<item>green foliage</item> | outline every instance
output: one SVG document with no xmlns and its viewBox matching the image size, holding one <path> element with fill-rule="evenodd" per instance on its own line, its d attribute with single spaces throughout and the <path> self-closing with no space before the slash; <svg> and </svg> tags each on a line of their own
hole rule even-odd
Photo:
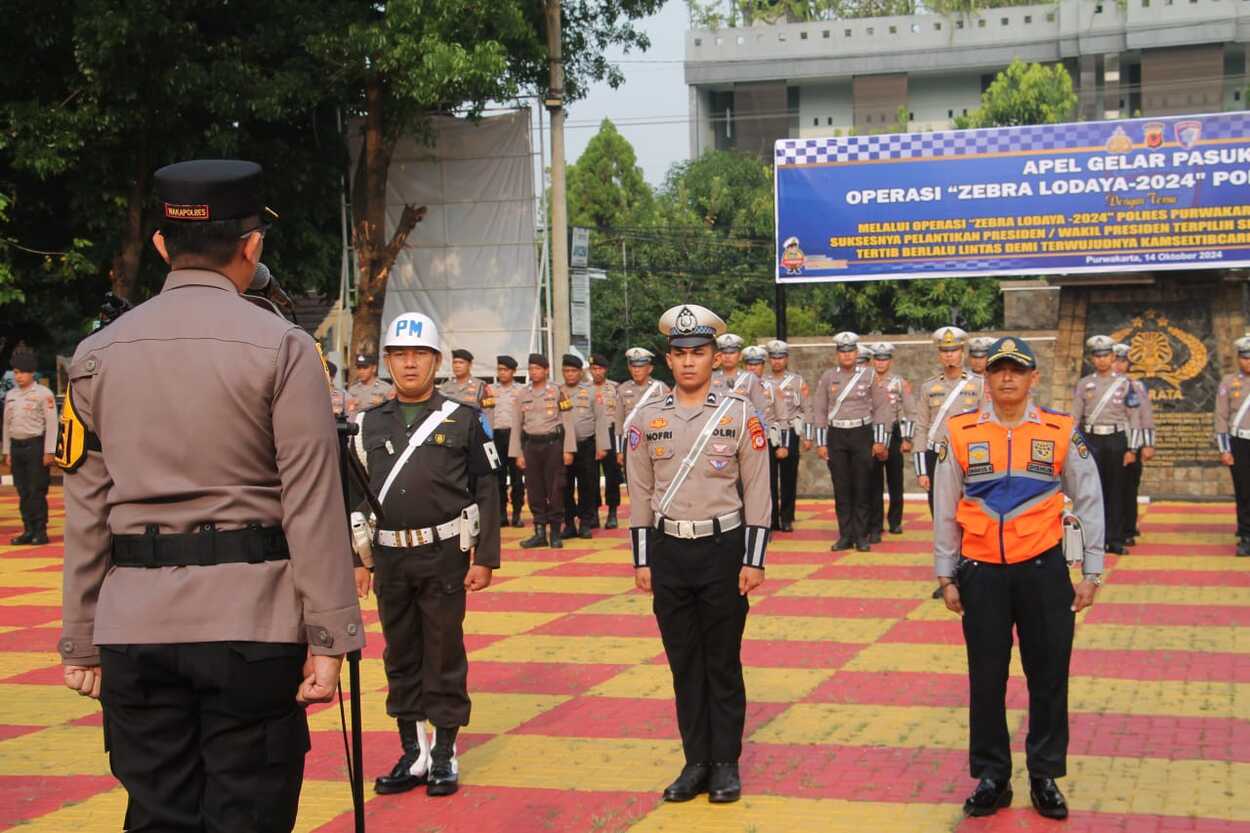
<svg viewBox="0 0 1250 833">
<path fill-rule="evenodd" d="M 567 207 L 571 225 L 596 229 L 613 226 L 636 226 L 649 220 L 653 210 L 654 196 L 638 165 L 634 149 L 609 120 L 604 118 L 598 133 L 592 138 L 576 163 L 567 167 Z"/>
<path fill-rule="evenodd" d="M 1015 59 L 1008 67 L 1000 72 L 982 96 L 980 107 L 966 116 L 956 117 L 955 126 L 960 129 L 1061 123 L 1070 120 L 1076 111 L 1078 98 L 1066 69 L 1060 64 L 1049 65 L 1031 64 Z"/>
<path fill-rule="evenodd" d="M 761 299 L 755 301 L 751 306 L 735 311 L 726 322 L 730 331 L 739 335 L 749 344 L 757 343 L 761 340 L 776 337 L 776 317 L 775 306 Z M 787 304 L 786 311 L 788 337 L 795 337 L 830 335 L 834 332 L 832 326 L 821 318 L 817 310 L 810 307 Z"/>
</svg>

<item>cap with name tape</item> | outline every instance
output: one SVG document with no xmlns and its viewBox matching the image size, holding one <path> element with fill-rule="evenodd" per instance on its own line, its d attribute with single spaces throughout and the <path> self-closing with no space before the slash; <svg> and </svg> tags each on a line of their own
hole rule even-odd
<svg viewBox="0 0 1250 833">
<path fill-rule="evenodd" d="M 205 159 L 180 162 L 160 168 L 153 174 L 163 222 L 185 223 L 207 222 L 255 217 L 264 222 L 276 220 L 279 215 L 264 205 L 262 198 L 263 169 L 257 163 L 240 160 Z"/>
</svg>

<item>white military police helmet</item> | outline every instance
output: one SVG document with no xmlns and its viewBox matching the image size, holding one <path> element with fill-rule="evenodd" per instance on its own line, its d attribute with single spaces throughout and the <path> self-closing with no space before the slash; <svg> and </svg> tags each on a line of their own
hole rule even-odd
<svg viewBox="0 0 1250 833">
<path fill-rule="evenodd" d="M 1104 335 L 1094 335 L 1087 339 L 1086 346 L 1092 355 L 1098 355 L 1111 353 L 1115 342 L 1108 336 Z"/>
<path fill-rule="evenodd" d="M 936 330 L 932 337 L 935 344 L 940 351 L 955 350 L 963 347 L 967 339 L 967 333 L 958 327 L 952 326 L 944 326 Z"/>
<path fill-rule="evenodd" d="M 1250 333 L 1234 341 L 1235 350 L 1236 349 L 1239 356 L 1246 356 L 1250 357 Z"/>
<path fill-rule="evenodd" d="M 752 345 L 742 349 L 743 359 L 746 364 L 763 364 L 767 357 L 767 352 L 765 348 L 757 345 Z"/>
<path fill-rule="evenodd" d="M 1128 344 L 1122 342 L 1114 344 L 1112 349 L 1114 356 L 1118 359 L 1127 360 L 1130 348 Z"/>
<path fill-rule="evenodd" d="M 969 339 L 967 343 L 968 347 L 968 353 L 970 357 L 986 357 L 995 340 L 994 338 L 983 336 L 977 336 Z"/>
<path fill-rule="evenodd" d="M 775 339 L 768 342 L 765 346 L 766 351 L 770 357 L 781 357 L 788 356 L 789 350 L 788 344 L 784 341 L 779 339 Z"/>
<path fill-rule="evenodd" d="M 383 349 L 411 347 L 425 347 L 441 354 L 442 350 L 440 335 L 436 323 L 429 317 L 420 313 L 403 313 L 391 321 L 387 328 L 383 341 Z"/>
<path fill-rule="evenodd" d="M 880 342 L 872 345 L 871 348 L 874 359 L 892 359 L 895 351 L 894 344 L 887 342 Z"/>
<path fill-rule="evenodd" d="M 654 355 L 651 351 L 641 347 L 632 347 L 625 351 L 627 362 L 630 366 L 645 366 L 653 363 Z"/>
<path fill-rule="evenodd" d="M 717 349 L 721 352 L 737 352 L 742 350 L 745 343 L 741 337 L 735 334 L 727 333 L 720 336 L 716 339 L 716 343 Z"/>
<path fill-rule="evenodd" d="M 844 352 L 857 351 L 859 338 L 855 332 L 845 331 L 836 334 L 833 340 L 838 352 Z"/>
</svg>

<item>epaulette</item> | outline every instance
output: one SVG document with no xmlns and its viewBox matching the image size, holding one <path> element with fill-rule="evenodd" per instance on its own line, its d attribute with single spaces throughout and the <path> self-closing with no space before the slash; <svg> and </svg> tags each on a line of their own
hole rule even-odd
<svg viewBox="0 0 1250 833">
<path fill-rule="evenodd" d="M 1041 412 L 1058 416 L 1071 417 L 1070 413 L 1048 408 L 1043 406 L 1038 406 L 1038 408 Z"/>
<path fill-rule="evenodd" d="M 444 398 L 448 400 L 456 403 L 459 405 L 474 411 L 478 411 L 482 410 L 476 403 L 470 402 L 444 394 Z"/>
</svg>

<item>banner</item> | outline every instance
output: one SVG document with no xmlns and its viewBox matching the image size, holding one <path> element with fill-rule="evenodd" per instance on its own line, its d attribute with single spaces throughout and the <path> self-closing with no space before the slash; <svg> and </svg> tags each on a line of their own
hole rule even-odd
<svg viewBox="0 0 1250 833">
<path fill-rule="evenodd" d="M 927 133 L 779 140 L 775 147 L 777 282 L 797 282 L 1148 271 L 1250 266 L 1250 112 Z"/>
</svg>

